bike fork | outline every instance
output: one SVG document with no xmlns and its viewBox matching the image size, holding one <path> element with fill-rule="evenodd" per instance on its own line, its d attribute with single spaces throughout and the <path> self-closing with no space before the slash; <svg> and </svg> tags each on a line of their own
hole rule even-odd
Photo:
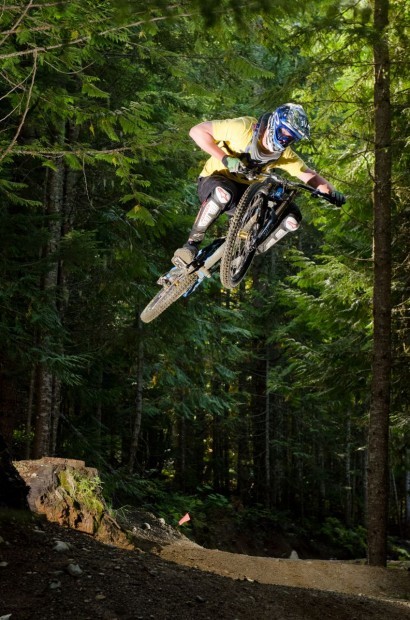
<svg viewBox="0 0 410 620">
<path fill-rule="evenodd" d="M 257 253 L 260 254 L 265 252 L 287 234 L 290 232 L 294 232 L 298 229 L 300 224 L 292 214 L 290 214 L 285 217 L 277 228 L 259 245 L 257 249 Z"/>
</svg>

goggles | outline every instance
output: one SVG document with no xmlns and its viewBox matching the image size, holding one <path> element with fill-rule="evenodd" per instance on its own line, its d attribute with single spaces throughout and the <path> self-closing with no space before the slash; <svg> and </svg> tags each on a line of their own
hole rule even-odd
<svg viewBox="0 0 410 620">
<path fill-rule="evenodd" d="M 299 140 L 300 140 L 300 136 L 296 135 L 287 128 L 285 129 L 282 127 L 278 127 L 276 130 L 276 136 L 275 136 L 277 141 L 281 146 L 286 147 Z"/>
</svg>

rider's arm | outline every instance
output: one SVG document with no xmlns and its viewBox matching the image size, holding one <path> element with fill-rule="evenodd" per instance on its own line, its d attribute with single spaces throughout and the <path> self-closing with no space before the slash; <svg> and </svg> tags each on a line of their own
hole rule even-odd
<svg viewBox="0 0 410 620">
<path fill-rule="evenodd" d="M 306 169 L 305 171 L 297 173 L 298 178 L 303 182 L 318 190 L 323 193 L 331 193 L 335 191 L 335 188 L 324 178 L 314 171 L 310 169 Z"/>
<path fill-rule="evenodd" d="M 206 121 L 192 127 L 189 133 L 190 136 L 202 150 L 221 161 L 226 154 L 216 143 L 213 134 L 212 122 Z"/>
</svg>

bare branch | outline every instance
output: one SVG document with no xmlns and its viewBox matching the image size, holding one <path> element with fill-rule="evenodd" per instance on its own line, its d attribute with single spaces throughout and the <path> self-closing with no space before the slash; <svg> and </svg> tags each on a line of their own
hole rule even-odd
<svg viewBox="0 0 410 620">
<path fill-rule="evenodd" d="M 3 123 L 6 119 L 14 114 L 21 106 L 21 102 L 19 102 L 6 116 L 0 119 L 0 123 Z"/>
<path fill-rule="evenodd" d="M 27 155 L 54 158 L 61 158 L 67 155 L 74 155 L 82 158 L 86 155 L 113 154 L 119 154 L 127 152 L 127 151 L 132 152 L 131 147 L 120 147 L 112 149 L 86 149 L 68 150 L 40 149 L 36 150 L 21 148 L 12 149 L 12 153 L 15 155 Z"/>
<path fill-rule="evenodd" d="M 52 3 L 46 3 L 36 4 L 30 3 L 30 9 L 39 8 L 46 8 L 58 6 L 62 3 L 59 2 L 56 2 Z M 8 11 L 16 10 L 21 11 L 22 7 L 21 5 L 10 5 L 6 7 Z"/>
<path fill-rule="evenodd" d="M 17 20 L 12 29 L 6 33 L 6 34 L 0 42 L 0 46 L 3 45 L 6 40 L 11 34 L 15 33 L 19 25 L 23 20 L 27 14 L 30 9 L 33 2 L 33 0 L 30 0 L 28 4 L 23 12 Z"/>
<path fill-rule="evenodd" d="M 76 75 L 82 73 L 84 73 L 88 68 L 92 67 L 95 63 L 91 62 L 77 70 L 68 71 L 64 71 L 60 69 L 59 69 L 54 65 L 48 61 L 44 60 L 44 63 L 51 67 L 53 70 L 61 74 L 66 75 Z"/>
<path fill-rule="evenodd" d="M 33 65 L 31 82 L 27 96 L 26 106 L 19 125 L 17 129 L 16 133 L 12 141 L 2 154 L 1 154 L 0 158 L 0 162 L 9 154 L 16 142 L 18 138 L 24 124 L 29 108 L 36 75 L 37 69 L 37 54 L 34 54 L 34 58 Z"/>
<path fill-rule="evenodd" d="M 27 81 L 30 76 L 30 75 L 23 79 L 20 83 L 14 85 L 8 80 L 12 87 L 6 94 L 1 97 L 0 96 L 0 101 L 1 101 L 6 98 L 17 89 L 21 88 L 23 84 Z M 4 79 L 7 79 L 7 77 L 2 74 L 1 74 Z"/>
<path fill-rule="evenodd" d="M 44 24 L 46 25 L 34 27 L 30 27 L 30 32 L 41 32 L 45 31 L 50 30 L 54 27 L 53 26 L 49 24 Z M 25 29 L 23 28 L 17 28 L 13 27 L 13 29 L 1 32 L 0 31 L 0 36 L 5 35 L 5 39 L 6 37 L 12 34 L 18 34 L 18 33 L 23 31 Z"/>
</svg>

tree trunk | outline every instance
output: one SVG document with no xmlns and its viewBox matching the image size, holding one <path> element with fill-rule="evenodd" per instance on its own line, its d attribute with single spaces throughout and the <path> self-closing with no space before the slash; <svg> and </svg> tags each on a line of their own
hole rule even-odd
<svg viewBox="0 0 410 620">
<path fill-rule="evenodd" d="M 252 497 L 253 501 L 264 505 L 268 491 L 266 484 L 266 443 L 265 439 L 266 427 L 266 361 L 265 356 L 266 350 L 265 343 L 260 339 L 254 339 L 252 342 L 253 353 L 252 368 L 252 380 L 250 385 L 251 393 L 251 400 L 250 405 L 252 420 L 253 474 L 253 482 Z"/>
<path fill-rule="evenodd" d="M 48 297 L 50 305 L 57 314 L 57 290 L 59 277 L 58 272 L 58 262 L 54 255 L 61 238 L 61 218 L 64 182 L 64 167 L 63 162 L 59 160 L 56 164 L 56 170 L 48 171 L 45 202 L 45 210 L 49 220 L 49 240 L 44 252 L 44 258 L 50 261 L 49 269 L 43 279 L 42 286 L 43 291 Z M 45 363 L 40 362 L 37 369 L 37 380 L 36 417 L 33 453 L 34 459 L 50 454 L 52 447 L 52 419 L 55 407 L 59 405 L 59 399 L 53 397 L 60 391 L 59 380 L 55 379 L 52 372 Z M 49 337 L 47 329 L 40 326 L 40 332 L 39 337 L 40 347 L 46 350 L 48 346 L 47 341 Z"/>
<path fill-rule="evenodd" d="M 250 404 L 252 419 L 253 468 L 254 473 L 253 500 L 266 506 L 270 505 L 272 495 L 270 485 L 271 478 L 270 445 L 271 441 L 270 432 L 270 398 L 267 385 L 269 367 L 268 356 L 269 352 L 266 342 L 266 338 L 258 313 L 264 309 L 264 296 L 266 288 L 266 284 L 263 278 L 263 262 L 254 263 L 252 271 L 254 298 L 253 302 L 256 319 L 259 323 L 255 338 L 251 342 L 252 355 L 251 360 L 252 369 L 251 396 Z"/>
<path fill-rule="evenodd" d="M 405 485 L 405 523 L 404 532 L 406 537 L 409 538 L 410 536 L 410 447 L 406 451 L 406 462 Z"/>
<path fill-rule="evenodd" d="M 139 323 L 138 327 L 139 333 L 139 339 L 136 369 L 137 369 L 136 376 L 136 393 L 134 414 L 131 421 L 131 441 L 128 467 L 130 472 L 133 472 L 135 464 L 142 419 L 143 399 L 143 365 L 144 361 L 143 350 L 143 341 L 141 335 L 141 327 L 142 327 L 140 319 L 138 319 Z"/>
<path fill-rule="evenodd" d="M 101 367 L 98 372 L 98 391 L 99 395 L 96 403 L 95 420 L 96 429 L 95 434 L 96 439 L 97 465 L 100 469 L 103 462 L 102 445 L 102 431 L 103 409 L 102 400 L 103 378 L 103 371 Z"/>
<path fill-rule="evenodd" d="M 213 487 L 217 493 L 223 493 L 224 479 L 224 459 L 223 452 L 224 434 L 223 419 L 219 413 L 214 413 L 212 423 L 212 461 L 213 483 Z"/>
<path fill-rule="evenodd" d="M 266 350 L 266 369 L 265 380 L 266 384 L 265 397 L 265 505 L 270 508 L 271 504 L 271 499 L 272 495 L 271 488 L 271 449 L 270 451 L 271 435 L 270 431 L 271 425 L 271 410 L 270 394 L 268 388 L 268 381 L 270 366 L 269 353 L 269 349 L 267 345 Z"/>
<path fill-rule="evenodd" d="M 16 425 L 16 419 L 15 415 L 18 405 L 17 387 L 15 382 L 8 371 L 11 366 L 11 364 L 7 356 L 0 353 L 0 433 L 3 437 L 5 442 L 10 446 L 13 438 L 13 431 Z"/>
<path fill-rule="evenodd" d="M 30 458 L 31 446 L 32 419 L 34 399 L 35 383 L 35 367 L 33 366 L 30 374 L 30 378 L 28 398 L 27 409 L 26 426 L 26 430 L 25 453 L 24 457 L 27 461 Z"/>
<path fill-rule="evenodd" d="M 346 445 L 345 454 L 346 452 L 345 471 L 346 476 L 345 483 L 346 496 L 345 499 L 345 521 L 347 526 L 351 528 L 352 520 L 352 482 L 351 449 L 351 417 L 348 413 L 346 424 Z"/>
<path fill-rule="evenodd" d="M 388 498 L 388 435 L 390 400 L 391 350 L 391 164 L 391 124 L 389 60 L 388 35 L 387 35 L 389 0 L 374 0 L 374 24 L 375 34 L 373 47 L 375 71 L 374 94 L 375 118 L 375 175 L 374 198 L 374 282 L 373 305 L 374 334 L 373 349 L 373 363 L 369 431 L 367 524 L 368 532 L 368 554 L 369 564 L 382 566 L 386 565 Z"/>
<path fill-rule="evenodd" d="M 176 427 L 174 431 L 175 440 L 175 485 L 178 490 L 184 490 L 186 487 L 186 419 L 182 416 L 177 418 Z"/>
<path fill-rule="evenodd" d="M 50 449 L 50 454 L 54 456 L 56 455 L 57 447 L 58 427 L 59 427 L 61 408 L 61 381 L 54 373 L 52 376 L 52 391 L 51 414 L 51 426 Z"/>
<path fill-rule="evenodd" d="M 251 460 L 251 443 L 250 439 L 251 433 L 251 427 L 248 403 L 244 402 L 238 405 L 237 434 L 237 463 L 236 467 L 237 473 L 237 486 L 236 491 L 243 503 L 247 503 L 249 499 L 251 486 L 251 473 L 252 469 Z M 247 391 L 246 378 L 246 372 L 242 371 L 239 378 L 238 387 L 239 394 L 245 395 Z"/>
<path fill-rule="evenodd" d="M 45 368 L 44 364 L 38 364 L 37 369 L 36 394 L 36 416 L 34 433 L 33 454 L 33 458 L 37 459 L 50 454 L 51 427 L 51 414 L 52 392 L 52 376 Z"/>
</svg>

